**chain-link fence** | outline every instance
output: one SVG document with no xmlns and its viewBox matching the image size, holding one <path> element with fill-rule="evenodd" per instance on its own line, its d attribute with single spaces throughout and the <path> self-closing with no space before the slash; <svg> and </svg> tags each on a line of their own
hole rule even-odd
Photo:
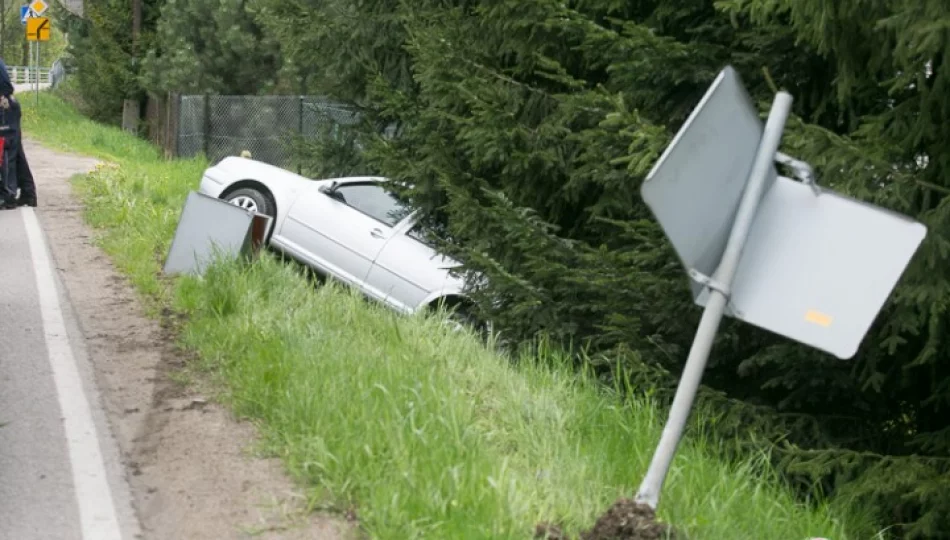
<svg viewBox="0 0 950 540">
<path fill-rule="evenodd" d="M 205 150 L 206 131 L 205 96 L 196 95 L 179 96 L 177 131 L 177 146 L 175 150 L 175 155 L 183 157 L 191 157 L 199 154 Z"/>
<path fill-rule="evenodd" d="M 254 159 L 285 168 L 294 168 L 298 166 L 292 147 L 294 137 L 315 138 L 321 136 L 330 128 L 331 134 L 342 125 L 355 123 L 358 117 L 353 110 L 322 97 L 314 96 L 235 96 L 183 95 L 178 97 L 177 139 L 174 154 L 187 158 L 203 152 L 213 163 L 229 155 L 237 155 L 247 149 Z"/>
</svg>

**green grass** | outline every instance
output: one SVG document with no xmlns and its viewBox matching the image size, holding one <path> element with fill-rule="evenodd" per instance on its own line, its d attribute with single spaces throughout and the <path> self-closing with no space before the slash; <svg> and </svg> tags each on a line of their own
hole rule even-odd
<svg viewBox="0 0 950 540">
<path fill-rule="evenodd" d="M 125 273 L 148 301 L 148 307 L 154 308 L 169 300 L 167 288 L 163 286 L 158 272 L 173 236 L 181 208 L 189 190 L 196 189 L 206 162 L 201 159 L 167 161 L 160 158 L 160 151 L 147 142 L 131 136 L 120 129 L 96 124 L 79 115 L 73 107 L 46 93 L 41 93 L 40 107 L 35 109 L 33 93 L 26 93 L 19 98 L 23 104 L 24 129 L 26 136 L 40 140 L 49 148 L 91 156 L 102 160 L 101 167 L 78 184 L 82 196 L 90 195 L 90 189 L 95 188 L 96 199 L 86 216 L 90 224 L 107 232 L 100 239 L 117 267 Z"/>
<path fill-rule="evenodd" d="M 197 187 L 202 161 L 162 162 L 154 150 L 118 131 L 88 122 L 53 97 L 44 95 L 41 110 L 27 115 L 27 134 L 58 148 L 69 148 L 115 162 L 76 182 L 90 222 L 100 230 L 104 247 L 153 305 L 172 307 L 187 314 L 180 343 L 198 353 L 196 367 L 220 384 L 223 399 L 239 414 L 258 421 L 267 451 L 282 458 L 291 474 L 310 490 L 314 504 L 340 510 L 355 508 L 364 532 L 379 538 L 530 538 L 538 521 L 555 521 L 573 533 L 587 527 L 618 497 L 631 495 L 644 471 L 664 420 L 653 403 L 641 398 L 622 396 L 571 370 L 557 351 L 546 348 L 513 362 L 492 352 L 467 334 L 449 332 L 437 317 L 402 318 L 334 285 L 314 288 L 295 266 L 267 255 L 253 265 L 225 264 L 212 268 L 203 279 L 185 278 L 170 284 L 157 276 L 187 190 Z M 776 479 L 763 455 L 738 464 L 717 460 L 714 442 L 687 437 L 673 465 L 659 515 L 696 539 L 804 539 L 818 535 L 835 540 L 870 537 L 874 527 L 860 511 L 842 504 L 802 505 Z"/>
</svg>

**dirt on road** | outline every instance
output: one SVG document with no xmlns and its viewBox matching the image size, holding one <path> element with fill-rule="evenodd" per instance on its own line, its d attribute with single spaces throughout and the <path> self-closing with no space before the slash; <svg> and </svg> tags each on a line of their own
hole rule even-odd
<svg viewBox="0 0 950 540">
<path fill-rule="evenodd" d="M 95 160 L 53 151 L 27 140 L 25 149 L 37 182 L 39 200 L 38 215 L 47 235 L 57 270 L 64 284 L 83 335 L 109 422 L 120 451 L 134 499 L 133 504 L 146 539 L 218 540 L 227 538 L 304 539 L 334 539 L 354 536 L 354 528 L 344 520 L 306 512 L 302 491 L 286 476 L 279 461 L 252 456 L 257 431 L 251 424 L 237 421 L 224 407 L 205 399 L 200 382 L 183 386 L 172 377 L 183 367 L 187 355 L 176 349 L 160 322 L 147 318 L 133 289 L 94 243 L 95 233 L 82 220 L 82 206 L 72 192 L 70 178 L 93 169 Z"/>
</svg>

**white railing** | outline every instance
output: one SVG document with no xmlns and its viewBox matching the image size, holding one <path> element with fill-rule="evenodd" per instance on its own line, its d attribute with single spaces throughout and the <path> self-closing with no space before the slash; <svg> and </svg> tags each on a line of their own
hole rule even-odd
<svg viewBox="0 0 950 540">
<path fill-rule="evenodd" d="M 26 66 L 7 66 L 9 75 L 13 84 L 31 84 L 37 82 L 37 76 L 39 84 L 50 84 L 50 69 L 43 67 L 38 68 L 38 69 Z"/>
</svg>

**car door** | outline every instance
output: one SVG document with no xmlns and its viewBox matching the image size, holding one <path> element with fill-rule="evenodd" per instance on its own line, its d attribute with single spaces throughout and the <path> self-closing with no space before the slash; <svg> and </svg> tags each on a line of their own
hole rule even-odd
<svg viewBox="0 0 950 540">
<path fill-rule="evenodd" d="M 365 289 L 365 279 L 373 262 L 393 233 L 393 227 L 409 213 L 409 209 L 384 188 L 380 182 L 360 181 L 340 184 L 328 194 L 313 188 L 300 195 L 290 210 L 282 231 L 285 241 L 311 263 L 344 281 Z"/>
<path fill-rule="evenodd" d="M 461 288 L 461 282 L 450 276 L 448 268 L 457 263 L 435 251 L 428 234 L 419 223 L 408 220 L 397 229 L 378 255 L 370 270 L 367 280 L 370 285 L 384 294 L 384 300 L 398 308 L 407 311 L 413 311 L 436 292 L 448 287 Z"/>
</svg>

